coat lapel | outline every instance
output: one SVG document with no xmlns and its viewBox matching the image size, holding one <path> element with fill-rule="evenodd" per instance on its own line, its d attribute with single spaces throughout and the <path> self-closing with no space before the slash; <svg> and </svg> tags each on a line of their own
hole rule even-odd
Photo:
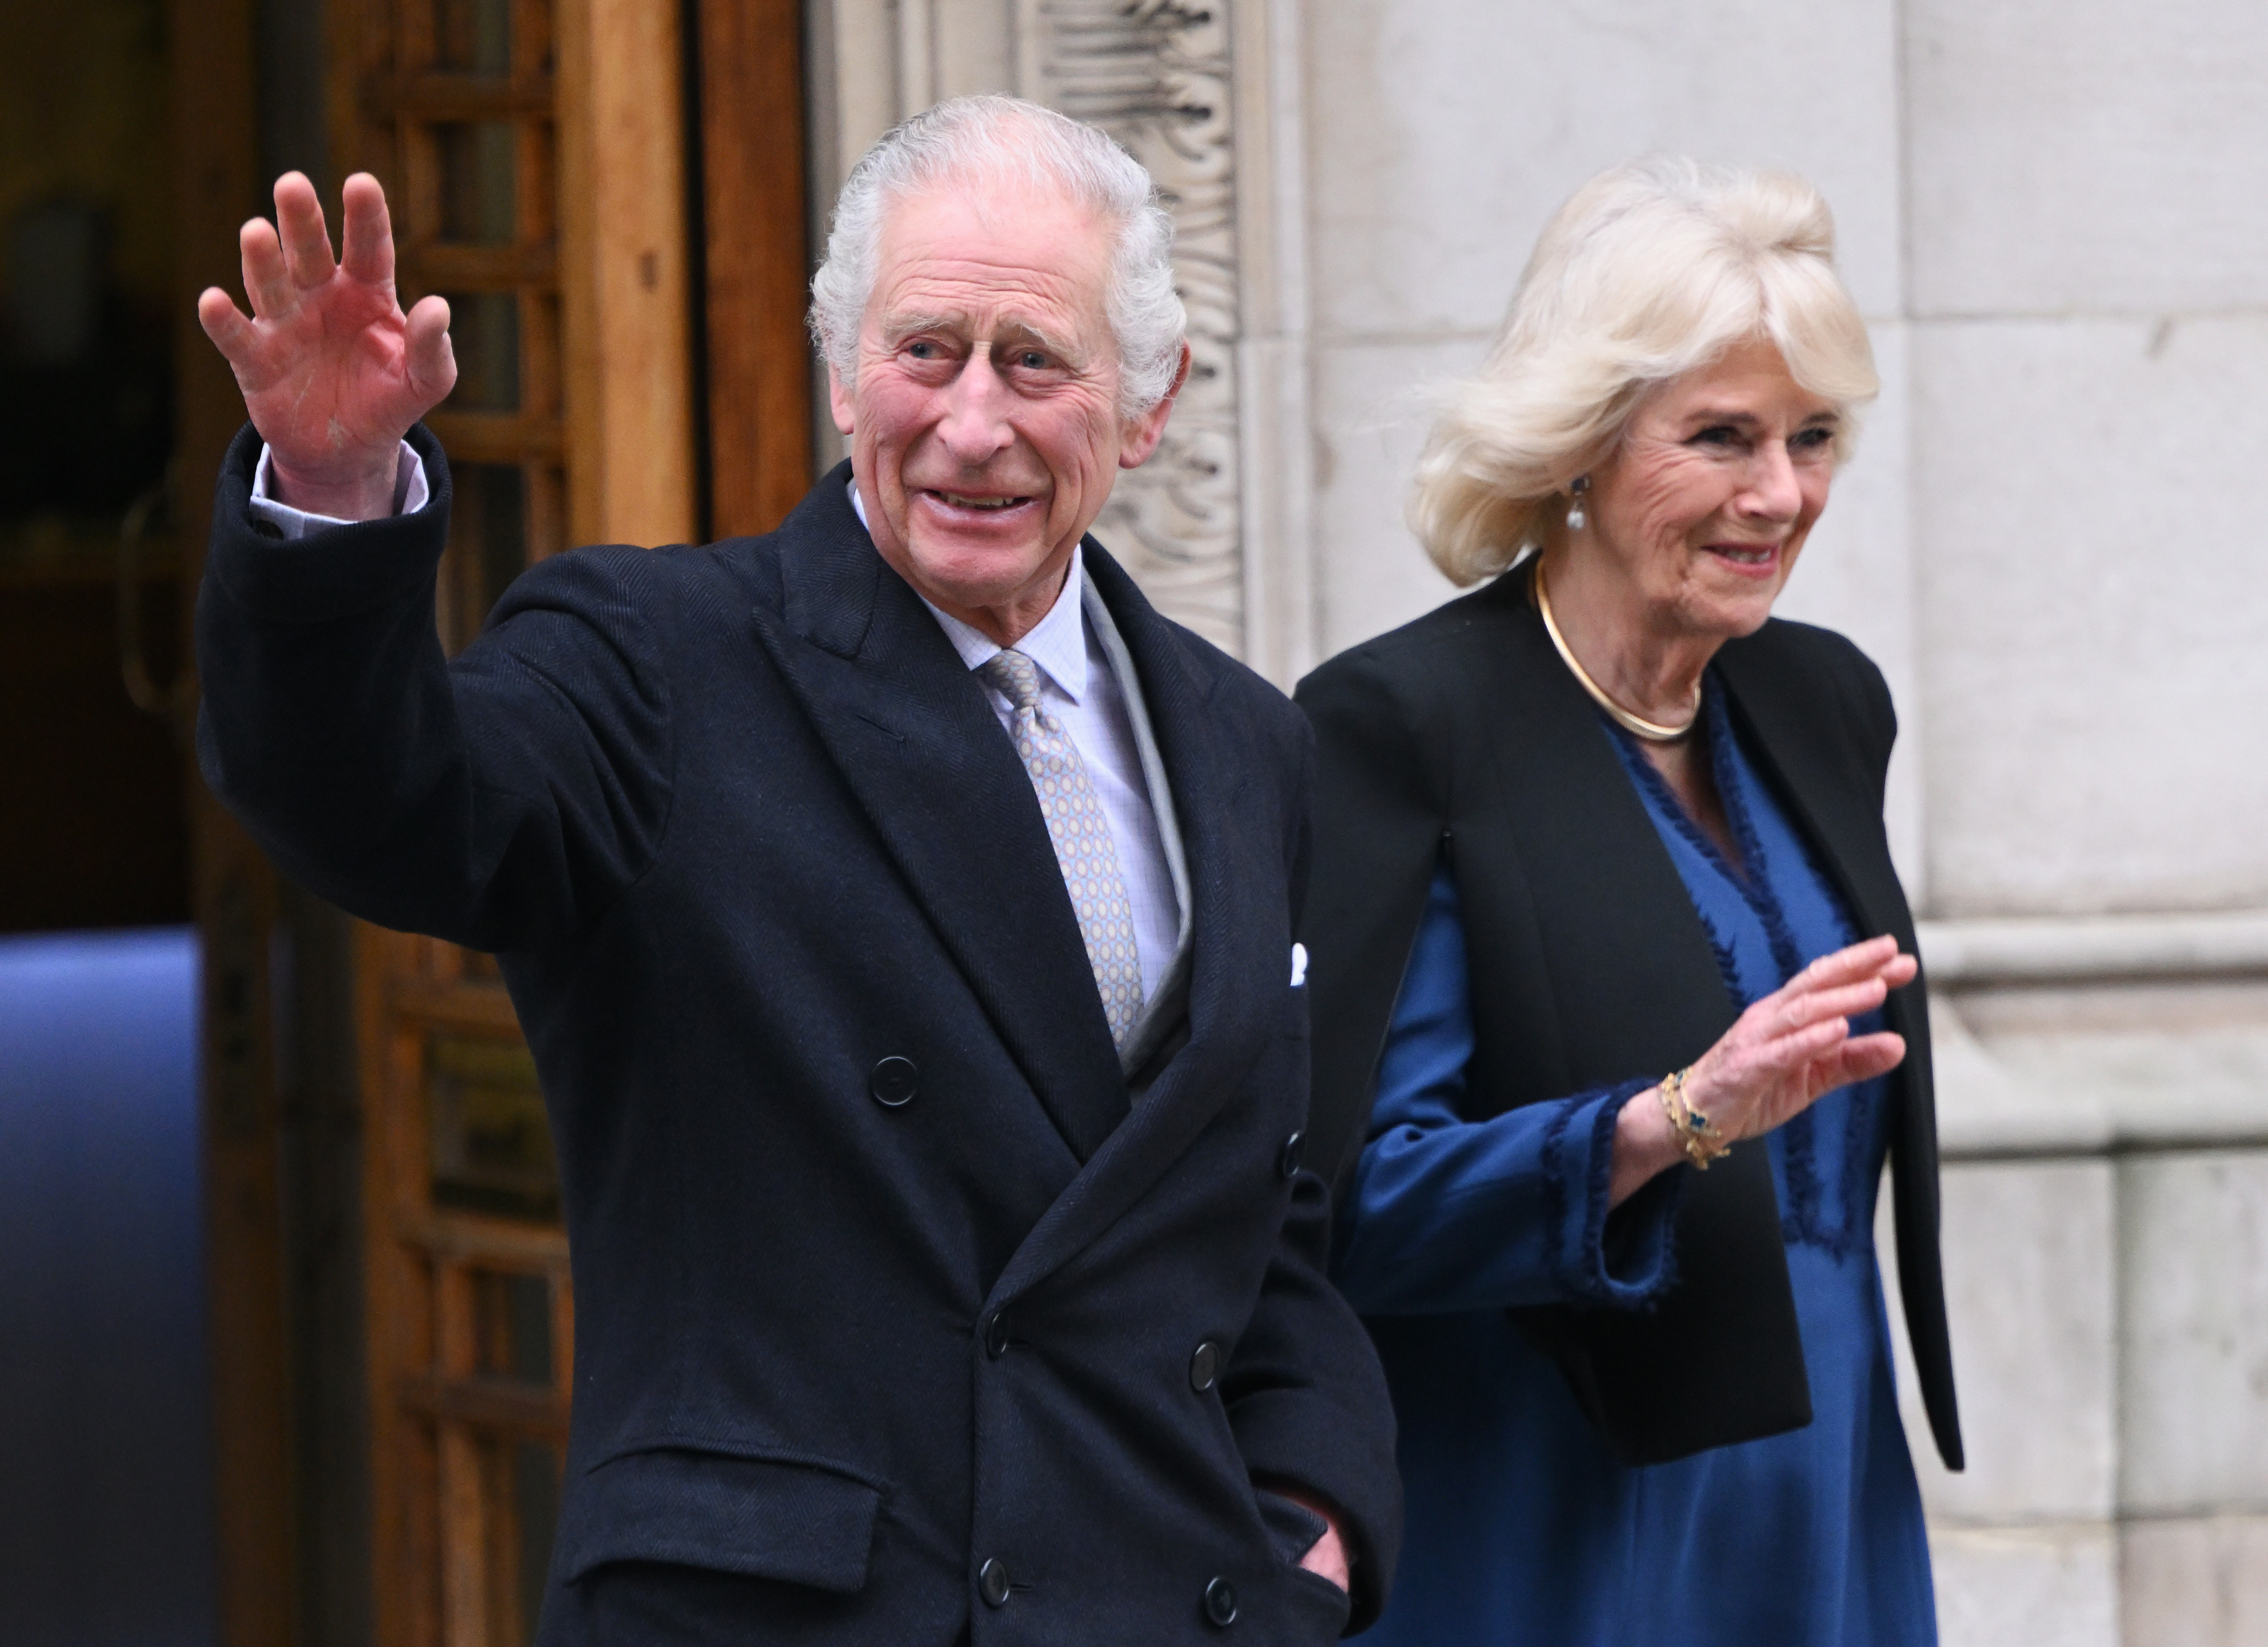
<svg viewBox="0 0 2268 1647">
<path fill-rule="evenodd" d="M 1484 665 L 1490 672 L 1471 698 L 1492 724 L 1488 736 L 1475 739 L 1473 759 L 1451 811 L 1449 851 L 1466 907 L 1493 912 L 1494 922 L 1468 923 L 1467 945 L 1476 997 L 1506 1018 L 1483 1055 L 1480 1086 L 1508 1103 L 1535 1101 L 1690 1062 L 1729 1027 L 1740 1008 L 1725 991 L 1705 928 L 1616 754 L 1599 712 L 1561 662 L 1521 586 L 1506 587 Z M 1528 957 L 1543 956 L 1553 987 L 1535 991 Z M 1650 1004 L 1642 1018 L 1629 1012 L 1631 999 Z"/>
<path fill-rule="evenodd" d="M 1507 588 L 1491 665 L 1498 673 L 1472 700 L 1495 718 L 1518 705 L 1518 723 L 1499 726 L 1452 818 L 1450 847 L 1463 903 L 1476 1011 L 1503 1014 L 1476 1051 L 1476 1087 L 1511 1101 L 1532 1101 L 1679 1068 L 1702 1055 L 1738 1017 L 1698 912 L 1617 755 L 1598 711 L 1559 658 L 1518 585 Z M 1768 1152 L 1742 1148 L 1706 1174 L 1683 1173 L 1675 1219 L 1680 1282 L 1649 1312 L 1520 1311 L 1514 1314 L 1536 1343 L 1560 1360 L 1573 1389 L 1625 1463 L 1660 1462 L 1721 1441 L 1771 1435 L 1811 1421 L 1810 1397 Z M 1705 1415 L 1660 1400 L 1662 1367 L 1714 1393 Z"/>
<path fill-rule="evenodd" d="M 1787 656 L 1785 627 L 1773 622 L 1752 637 L 1726 644 L 1715 660 L 1732 706 L 1757 758 L 1867 935 L 1890 933 L 1908 953 L 1918 952 L 1911 915 L 1891 860 L 1863 744 L 1814 708 L 1799 712 L 1806 692 L 1817 693 L 1817 677 Z M 1901 1199 L 1901 1240 L 1910 1217 L 1925 1221 L 1931 1233 L 1930 1262 L 1933 1277 L 1937 1151 L 1931 1040 L 1926 992 L 1918 982 L 1891 995 L 1884 1009 L 1888 1026 L 1906 1037 L 1909 1053 L 1891 1079 L 1902 1099 L 1895 1158 L 1902 1194 L 1926 1202 L 1910 1213 Z M 1941 1314 L 1941 1299 L 1929 1307 Z"/>
<path fill-rule="evenodd" d="M 1272 826 L 1248 827 L 1236 799 L 1242 784 L 1232 731 L 1219 724 L 1215 671 L 1147 603 L 1126 573 L 1090 538 L 1085 545 L 1086 565 L 1129 647 L 1176 806 L 1193 898 L 1188 1040 L 1165 1066 L 1132 1113 L 1095 1154 L 1076 1187 L 1050 1208 L 1003 1274 L 993 1296 L 1005 1298 L 1069 1260 L 1108 1227 L 1182 1155 L 1238 1089 L 1237 1076 L 1256 1056 L 1270 1027 L 1271 985 L 1288 989 L 1289 941 L 1280 840 Z"/>
<path fill-rule="evenodd" d="M 1724 646 L 1715 661 L 1734 710 L 1766 772 L 1867 934 L 1890 933 L 1909 953 L 1918 951 L 1911 915 L 1890 859 L 1865 742 L 1812 708 L 1796 711 L 1818 687 L 1818 677 L 1789 654 L 1786 627 L 1774 622 L 1755 636 Z M 1963 1454 L 1954 1385 L 1938 1237 L 1940 1210 L 1932 1050 L 1926 994 L 1919 978 L 1886 1003 L 1886 1022 L 1906 1039 L 1908 1054 L 1891 1078 L 1898 1101 L 1892 1157 L 1899 1273 L 1906 1320 L 1933 1431 L 1948 1467 L 1959 1469 Z"/>
<path fill-rule="evenodd" d="M 1734 713 L 1770 776 L 1867 933 L 1893 933 L 1910 950 L 1914 939 L 1911 919 L 1883 840 L 1881 816 L 1867 804 L 1872 787 L 1854 740 L 1821 735 L 1831 724 L 1804 695 L 1817 693 L 1817 683 L 1782 677 L 1769 629 L 1750 639 L 1727 643 L 1714 660 Z"/>
<path fill-rule="evenodd" d="M 921 599 L 880 557 L 847 501 L 848 465 L 826 477 L 781 528 L 783 610 L 755 609 L 756 631 L 906 882 L 1062 1136 L 1081 1162 L 1091 1158 L 1127 1112 L 1125 1086 L 1074 914 L 1028 777 L 978 686 Z"/>
<path fill-rule="evenodd" d="M 1784 660 L 1774 624 L 1754 636 L 1726 644 L 1715 661 L 1733 710 L 1762 766 L 1867 935 L 1891 934 L 1908 953 L 1918 948 L 1911 915 L 1889 852 L 1874 785 L 1859 739 L 1845 734 L 1815 706 L 1804 711 L 1805 692 L 1817 693 L 1816 678 Z M 1894 993 L 1886 1005 L 1887 1024 L 1907 1038 L 1910 1055 L 1895 1077 L 1913 1131 L 1901 1148 L 1901 1158 L 1936 1158 L 1929 1033 L 1925 992 L 1911 987 Z"/>
</svg>

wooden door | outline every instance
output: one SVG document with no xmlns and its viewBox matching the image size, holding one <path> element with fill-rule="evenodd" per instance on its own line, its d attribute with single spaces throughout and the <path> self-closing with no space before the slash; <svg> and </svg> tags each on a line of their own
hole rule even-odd
<svg viewBox="0 0 2268 1647">
<path fill-rule="evenodd" d="M 501 590 L 528 564 L 579 541 L 659 543 L 771 527 L 809 483 L 810 381 L 801 320 L 806 268 L 799 6 L 788 0 L 329 0 L 329 108 L 335 173 L 367 168 L 387 189 L 404 305 L 430 291 L 449 298 L 460 384 L 427 421 L 450 457 L 455 499 L 436 614 L 446 648 L 468 643 Z M 362 1158 L 360 1226 L 371 1636 L 381 1647 L 511 1647 L 532 1636 L 556 1516 L 572 1380 L 572 1295 L 551 1146 L 534 1070 L 492 957 L 360 925 L 350 943 Z M 291 1509 L 309 1504 L 275 1435 L 293 1383 L 331 1375 L 267 1295 L 293 1260 L 288 1230 L 263 1246 L 260 1228 L 289 1189 L 261 1097 L 274 1077 L 258 1047 L 270 988 L 254 941 L 276 903 L 273 882 L 221 820 L 208 930 L 234 921 L 247 1011 L 217 1031 L 245 1047 L 233 1166 L 247 1216 L 215 1229 L 216 1288 L 247 1301 L 221 1398 L 222 1445 L 243 1481 L 222 1509 L 239 1592 L 225 1627 L 232 1647 L 317 1638 L 310 1608 L 291 1605 Z"/>
</svg>

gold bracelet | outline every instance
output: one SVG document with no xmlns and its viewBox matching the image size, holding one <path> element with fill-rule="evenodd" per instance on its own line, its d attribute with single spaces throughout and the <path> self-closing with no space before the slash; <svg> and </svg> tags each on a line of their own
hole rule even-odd
<svg viewBox="0 0 2268 1647">
<path fill-rule="evenodd" d="M 1656 1089 L 1666 1114 L 1686 1155 L 1697 1170 L 1705 1172 L 1711 1161 L 1728 1153 L 1732 1145 L 1714 1122 L 1691 1107 L 1684 1097 L 1684 1087 L 1691 1065 L 1667 1075 Z"/>
</svg>

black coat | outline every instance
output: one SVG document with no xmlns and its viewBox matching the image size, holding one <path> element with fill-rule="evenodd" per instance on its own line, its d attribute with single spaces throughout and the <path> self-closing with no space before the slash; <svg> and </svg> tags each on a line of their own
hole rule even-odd
<svg viewBox="0 0 2268 1647">
<path fill-rule="evenodd" d="M 1439 856 L 1452 862 L 1464 920 L 1476 1040 L 1466 1102 L 1471 1118 L 1691 1063 L 1738 1016 L 1693 904 L 1600 726 L 1598 712 L 1554 651 L 1521 574 L 1511 575 L 1329 662 L 1302 681 L 1297 696 L 1318 731 L 1319 771 L 1314 872 L 1303 926 L 1316 1020 L 1313 1143 L 1319 1166 L 1344 1186 L 1362 1142 L 1387 1029 Z M 1625 1462 L 1651 1463 L 1808 1423 L 1809 1398 L 1768 1159 L 1738 1150 L 1705 1175 L 1677 1168 L 1676 1285 L 1652 1312 L 1547 1308 L 1513 1312 L 1529 1337 L 1558 1361 L 1579 1400 Z M 1864 930 L 1916 946 L 1911 917 L 1890 860 L 1881 807 L 1896 718 L 1881 674 L 1849 641 L 1825 630 L 1775 620 L 1714 658 L 1736 725 Z M 1940 1264 L 1936 1140 L 1926 1000 L 1919 982 L 1892 994 L 1885 1015 L 1909 1050 L 1889 1083 L 1899 1275 L 1922 1393 L 1941 1455 L 1955 1469 L 1962 1461 Z"/>
<path fill-rule="evenodd" d="M 1208 1639 L 1207 1587 L 1233 1588 L 1241 1640 L 1329 1640 L 1345 1616 L 1338 1591 L 1285 1559 L 1318 1526 L 1251 1481 L 1300 1482 L 1344 1509 L 1362 1568 L 1356 1622 L 1375 1613 L 1399 1533 L 1389 1401 L 1361 1327 L 1322 1276 L 1328 1192 L 1285 1153 L 1307 1112 L 1307 1014 L 1288 960 L 1305 859 L 1311 746 L 1298 711 L 1249 672 L 1160 617 L 1091 540 L 1086 561 L 1133 658 L 1181 819 L 1195 907 L 1187 1040 L 1133 1109 L 1032 785 L 978 686 L 922 602 L 876 554 L 834 473 L 773 535 L 697 548 L 578 550 L 515 583 L 477 643 L 446 664 L 436 643 L 432 595 L 450 496 L 438 446 L 412 433 L 437 487 L 430 510 L 286 544 L 254 529 L 247 505 L 257 444 L 247 430 L 225 464 L 198 619 L 205 775 L 286 871 L 364 918 L 497 952 L 540 1070 L 556 1139 L 576 1290 L 576 1399 L 543 1643 L 725 1642 L 1129 1643 Z M 1219 1371 L 1196 1388 L 1200 1345 Z"/>
</svg>

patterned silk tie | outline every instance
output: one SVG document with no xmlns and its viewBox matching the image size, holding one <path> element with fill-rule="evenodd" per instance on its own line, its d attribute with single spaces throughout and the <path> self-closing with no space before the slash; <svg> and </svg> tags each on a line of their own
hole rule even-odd
<svg viewBox="0 0 2268 1647">
<path fill-rule="evenodd" d="M 1106 816 L 1077 747 L 1060 722 L 1039 708 L 1040 671 L 1029 657 L 1010 649 L 995 655 L 975 673 L 1012 703 L 1011 733 L 1035 789 L 1082 935 L 1114 1040 L 1122 1044 L 1140 1013 L 1144 991 L 1130 906 Z"/>
</svg>

